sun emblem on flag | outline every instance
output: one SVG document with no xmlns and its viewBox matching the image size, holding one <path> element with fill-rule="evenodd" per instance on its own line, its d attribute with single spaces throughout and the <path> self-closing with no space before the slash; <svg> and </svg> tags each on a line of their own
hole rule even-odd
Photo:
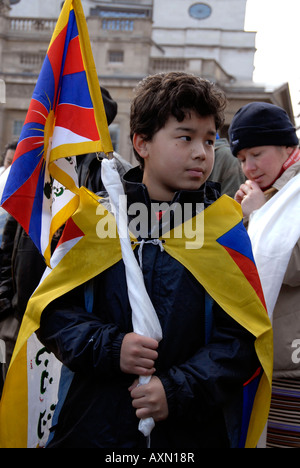
<svg viewBox="0 0 300 468">
<path fill-rule="evenodd" d="M 49 150 L 51 150 L 51 142 L 55 126 L 55 115 L 53 110 L 52 109 L 49 113 L 45 123 L 44 136 L 44 159 L 46 159 L 48 155 Z"/>
</svg>

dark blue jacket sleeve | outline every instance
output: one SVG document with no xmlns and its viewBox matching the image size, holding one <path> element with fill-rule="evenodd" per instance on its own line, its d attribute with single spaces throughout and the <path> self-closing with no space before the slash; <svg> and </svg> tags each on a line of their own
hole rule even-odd
<svg viewBox="0 0 300 468">
<path fill-rule="evenodd" d="M 216 408 L 224 408 L 232 402 L 242 401 L 243 386 L 254 374 L 260 366 L 255 350 L 255 338 L 228 315 L 215 303 L 214 308 L 214 321 L 211 339 L 207 345 L 200 347 L 198 351 L 186 361 L 177 366 L 174 366 L 166 372 L 159 375 L 165 389 L 168 401 L 170 413 L 179 418 L 188 415 L 198 414 L 202 417 L 212 414 Z"/>
<path fill-rule="evenodd" d="M 85 373 L 93 373 L 96 375 L 110 375 L 116 372 L 120 372 L 120 352 L 123 339 L 125 334 L 121 332 L 117 325 L 109 323 L 103 323 L 99 317 L 86 311 L 84 296 L 84 287 L 80 287 L 51 303 L 43 312 L 40 327 L 38 334 L 40 340 L 61 362 L 74 372 Z"/>
</svg>

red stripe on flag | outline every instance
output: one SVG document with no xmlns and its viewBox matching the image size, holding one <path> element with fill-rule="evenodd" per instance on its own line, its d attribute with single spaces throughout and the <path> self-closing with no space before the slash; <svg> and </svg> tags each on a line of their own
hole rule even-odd
<svg viewBox="0 0 300 468">
<path fill-rule="evenodd" d="M 57 114 L 56 125 L 67 129 L 78 135 L 91 140 L 96 141 L 100 139 L 97 127 L 95 121 L 94 113 L 94 109 L 86 109 L 76 106 L 68 104 L 60 104 L 58 110 Z"/>
<path fill-rule="evenodd" d="M 77 37 L 70 41 L 66 58 L 65 63 L 63 75 L 65 76 L 65 75 L 77 73 L 85 71 L 82 56 L 80 45 L 79 37 Z"/>
<path fill-rule="evenodd" d="M 44 140 L 44 136 L 42 133 L 41 136 L 37 136 L 26 138 L 23 140 L 19 142 L 14 158 L 14 162 L 20 157 L 36 148 L 41 148 L 41 157 L 43 153 Z"/>
<path fill-rule="evenodd" d="M 62 62 L 63 58 L 65 43 L 68 25 L 65 26 L 65 27 L 56 38 L 49 49 L 47 54 L 51 65 L 55 81 L 55 97 L 54 102 L 56 102 L 57 97 L 56 95 L 60 78 Z"/>
<path fill-rule="evenodd" d="M 44 125 L 45 125 L 47 117 L 48 117 L 48 111 L 44 105 L 39 101 L 35 99 L 32 99 L 29 108 L 27 116 L 24 125 L 28 123 L 33 123 L 31 122 L 38 123 Z"/>
<path fill-rule="evenodd" d="M 233 259 L 244 275 L 255 291 L 257 295 L 261 301 L 264 307 L 267 309 L 263 291 L 259 276 L 258 277 L 257 269 L 255 265 L 252 260 L 236 251 L 228 247 L 224 247 Z"/>
<path fill-rule="evenodd" d="M 262 369 L 263 368 L 259 367 L 254 374 L 244 385 L 244 387 L 248 386 L 248 385 L 258 377 L 259 377 L 262 371 Z"/>
<path fill-rule="evenodd" d="M 67 222 L 61 238 L 57 246 L 58 247 L 64 243 L 71 240 L 81 237 L 85 237 L 83 236 L 85 235 L 81 230 L 75 223 L 71 217 Z"/>
<path fill-rule="evenodd" d="M 41 170 L 41 166 L 43 163 L 42 159 L 29 179 L 14 193 L 12 197 L 8 198 L 2 206 L 6 210 L 18 221 L 27 233 L 29 232 L 30 223 L 32 210 L 36 195 L 36 189 Z M 16 203 L 17 199 L 19 201 Z"/>
</svg>

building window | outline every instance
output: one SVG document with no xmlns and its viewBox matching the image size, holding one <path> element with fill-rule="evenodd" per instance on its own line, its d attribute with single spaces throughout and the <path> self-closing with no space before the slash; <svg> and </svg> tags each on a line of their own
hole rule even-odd
<svg viewBox="0 0 300 468">
<path fill-rule="evenodd" d="M 177 58 L 171 59 L 173 58 L 159 58 L 155 59 L 151 59 L 150 64 L 151 69 L 151 73 L 157 73 L 175 71 L 185 71 L 187 66 L 187 62 L 186 59 Z"/>
<path fill-rule="evenodd" d="M 97 16 L 102 18 L 102 29 L 108 31 L 126 31 L 130 32 L 134 30 L 134 21 L 140 19 L 147 19 L 152 18 L 152 7 L 147 8 L 143 6 L 139 7 L 138 5 L 132 6 L 129 5 L 125 7 L 119 6 L 97 6 L 96 8 L 92 8 L 90 11 L 91 16 Z"/>
<path fill-rule="evenodd" d="M 32 53 L 22 52 L 20 56 L 20 63 L 23 65 L 36 66 L 40 66 L 42 65 L 46 55 L 46 52 L 34 53 Z"/>
<path fill-rule="evenodd" d="M 128 19 L 135 18 L 151 18 L 152 14 L 152 9 L 150 8 L 147 9 L 143 8 L 127 8 L 99 7 L 95 7 L 97 8 L 92 8 L 90 12 L 92 16 L 99 16 L 102 18 L 124 18 Z"/>
<path fill-rule="evenodd" d="M 108 55 L 109 57 L 109 63 L 115 63 L 119 64 L 124 62 L 124 52 L 122 51 L 109 51 Z"/>
<path fill-rule="evenodd" d="M 103 19 L 102 24 L 102 28 L 103 30 L 112 31 L 133 31 L 134 29 L 134 21 L 132 20 L 127 20 Z"/>
<path fill-rule="evenodd" d="M 22 120 L 14 120 L 13 123 L 13 132 L 12 137 L 15 139 L 19 139 L 19 138 L 21 134 L 24 123 L 24 121 Z"/>
</svg>

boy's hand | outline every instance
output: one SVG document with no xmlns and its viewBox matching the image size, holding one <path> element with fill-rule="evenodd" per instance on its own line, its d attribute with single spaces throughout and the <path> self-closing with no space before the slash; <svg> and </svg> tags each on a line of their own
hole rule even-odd
<svg viewBox="0 0 300 468">
<path fill-rule="evenodd" d="M 121 348 L 120 365 L 121 371 L 127 374 L 132 374 L 140 376 L 150 376 L 154 374 L 155 370 L 154 366 L 155 362 L 158 357 L 157 349 L 159 344 L 156 340 L 133 333 L 129 334 L 125 335 Z"/>
<path fill-rule="evenodd" d="M 243 211 L 243 216 L 249 216 L 254 211 L 260 208 L 265 204 L 266 200 L 263 192 L 260 188 L 257 183 L 253 182 L 254 181 L 247 180 L 240 188 L 237 192 L 235 196 L 235 200 L 240 203 Z"/>
<path fill-rule="evenodd" d="M 168 418 L 169 413 L 167 400 L 164 388 L 159 378 L 153 375 L 149 384 L 138 386 L 139 380 L 135 381 L 133 385 L 129 389 L 131 396 L 133 400 L 132 404 L 136 410 L 136 416 L 140 419 L 146 419 L 152 417 L 155 422 L 163 421 Z"/>
</svg>

